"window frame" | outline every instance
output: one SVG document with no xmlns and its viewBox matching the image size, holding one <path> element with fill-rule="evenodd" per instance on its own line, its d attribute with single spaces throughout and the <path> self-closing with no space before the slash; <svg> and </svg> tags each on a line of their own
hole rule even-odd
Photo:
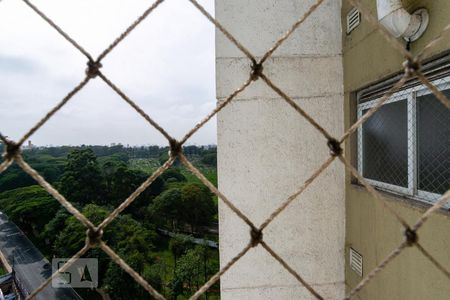
<svg viewBox="0 0 450 300">
<path fill-rule="evenodd" d="M 357 130 L 357 147 L 356 151 L 357 157 L 357 168 L 359 172 L 368 183 L 381 190 L 414 199 L 422 202 L 431 203 L 435 203 L 436 200 L 430 200 L 440 198 L 442 195 L 418 189 L 418 184 L 417 139 L 417 116 L 416 97 L 431 94 L 433 93 L 423 84 L 416 85 L 403 89 L 391 95 L 391 97 L 382 104 L 384 105 L 400 101 L 407 101 L 407 147 L 408 163 L 407 172 L 408 186 L 404 187 L 375 180 L 364 177 L 363 158 L 364 151 L 363 136 L 363 126 L 359 126 Z M 381 95 L 374 99 L 363 102 L 361 102 L 361 98 L 362 93 L 358 93 L 357 98 L 357 119 L 361 118 L 364 110 L 374 107 L 382 97 Z M 445 76 L 431 81 L 439 90 L 450 90 L 450 73 Z"/>
</svg>

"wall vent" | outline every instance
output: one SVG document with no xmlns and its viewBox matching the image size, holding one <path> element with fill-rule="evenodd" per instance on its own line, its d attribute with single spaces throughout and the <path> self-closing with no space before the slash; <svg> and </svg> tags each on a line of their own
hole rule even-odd
<svg viewBox="0 0 450 300">
<path fill-rule="evenodd" d="M 348 34 L 352 31 L 360 24 L 361 19 L 360 12 L 356 9 L 358 8 L 352 8 L 347 15 L 347 34 Z"/>
<path fill-rule="evenodd" d="M 349 262 L 350 260 L 350 265 L 351 269 L 355 272 L 361 277 L 363 276 L 363 259 L 361 255 L 356 251 L 354 249 L 350 248 L 350 257 Z"/>
</svg>

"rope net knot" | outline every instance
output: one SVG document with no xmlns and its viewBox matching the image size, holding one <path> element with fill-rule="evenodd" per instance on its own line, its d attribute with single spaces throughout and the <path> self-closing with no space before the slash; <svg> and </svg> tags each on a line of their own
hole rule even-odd
<svg viewBox="0 0 450 300">
<path fill-rule="evenodd" d="M 342 155 L 343 151 L 343 150 L 340 143 L 337 139 L 333 138 L 330 138 L 327 143 L 328 148 L 329 146 L 330 151 L 330 155 L 334 156 L 338 156 Z"/>
<path fill-rule="evenodd" d="M 410 228 L 406 228 L 404 232 L 405 239 L 407 243 L 407 245 L 411 247 L 411 246 L 415 245 L 418 241 L 418 237 L 417 232 L 413 230 Z"/>
<path fill-rule="evenodd" d="M 94 248 L 98 246 L 102 240 L 103 232 L 103 230 L 102 229 L 98 229 L 89 228 L 86 232 L 86 243 L 90 248 Z"/>
<path fill-rule="evenodd" d="M 422 66 L 420 61 L 416 59 L 407 59 L 403 64 L 404 69 L 404 73 L 406 77 L 411 77 L 421 70 L 421 68 Z"/>
<path fill-rule="evenodd" d="M 252 68 L 251 75 L 251 79 L 254 81 L 258 80 L 261 76 L 264 68 L 263 67 L 262 63 L 258 63 L 255 61 L 253 61 L 252 63 L 251 70 Z"/>
<path fill-rule="evenodd" d="M 170 147 L 169 156 L 173 157 L 177 157 L 178 155 L 182 153 L 182 144 L 176 140 L 174 139 L 170 139 L 169 143 Z"/>
<path fill-rule="evenodd" d="M 263 238 L 263 234 L 262 230 L 256 229 L 257 228 L 252 228 L 250 231 L 251 240 L 250 243 L 252 247 L 256 247 L 257 246 L 262 242 Z"/>
<path fill-rule="evenodd" d="M 102 66 L 101 62 L 89 60 L 87 64 L 86 75 L 90 78 L 92 79 L 98 76 L 100 72 L 99 70 Z"/>
<path fill-rule="evenodd" d="M 9 160 L 13 159 L 14 157 L 20 153 L 20 145 L 15 143 L 16 142 L 8 141 L 7 140 L 5 152 L 3 155 L 4 159 Z"/>
</svg>

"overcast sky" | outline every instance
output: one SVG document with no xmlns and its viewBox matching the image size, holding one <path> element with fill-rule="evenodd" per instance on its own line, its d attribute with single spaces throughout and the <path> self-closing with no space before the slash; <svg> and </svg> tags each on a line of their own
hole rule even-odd
<svg viewBox="0 0 450 300">
<path fill-rule="evenodd" d="M 102 71 L 172 135 L 179 138 L 215 107 L 214 48 L 214 28 L 188 0 L 166 0 L 113 51 L 104 59 Z M 17 140 L 84 78 L 87 59 L 20 0 L 2 0 L 0 4 L 0 132 Z M 67 145 L 120 143 L 134 145 L 152 144 L 167 145 L 165 139 L 98 78 L 92 81 L 30 139 L 35 145 Z M 46 14 L 95 57 L 106 47 L 151 4 L 153 0 L 42 0 L 33 2 Z M 190 139 L 190 144 L 216 144 L 216 120 L 214 119 Z M 213 0 L 199 1 L 213 14 Z"/>
</svg>

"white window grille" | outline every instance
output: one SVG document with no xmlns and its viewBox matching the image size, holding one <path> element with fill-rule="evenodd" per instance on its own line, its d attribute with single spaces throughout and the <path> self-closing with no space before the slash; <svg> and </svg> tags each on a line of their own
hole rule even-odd
<svg viewBox="0 0 450 300">
<path fill-rule="evenodd" d="M 366 123 L 358 129 L 358 170 L 373 186 L 386 191 L 392 192 L 422 201 L 434 203 L 446 192 L 446 188 L 450 185 L 450 113 L 441 102 L 432 95 L 425 85 L 421 84 L 394 93 Z M 378 103 L 379 98 L 363 102 L 360 98 L 357 110 L 358 119 Z M 446 95 L 450 97 L 450 76 L 432 81 L 434 85 Z"/>
</svg>

